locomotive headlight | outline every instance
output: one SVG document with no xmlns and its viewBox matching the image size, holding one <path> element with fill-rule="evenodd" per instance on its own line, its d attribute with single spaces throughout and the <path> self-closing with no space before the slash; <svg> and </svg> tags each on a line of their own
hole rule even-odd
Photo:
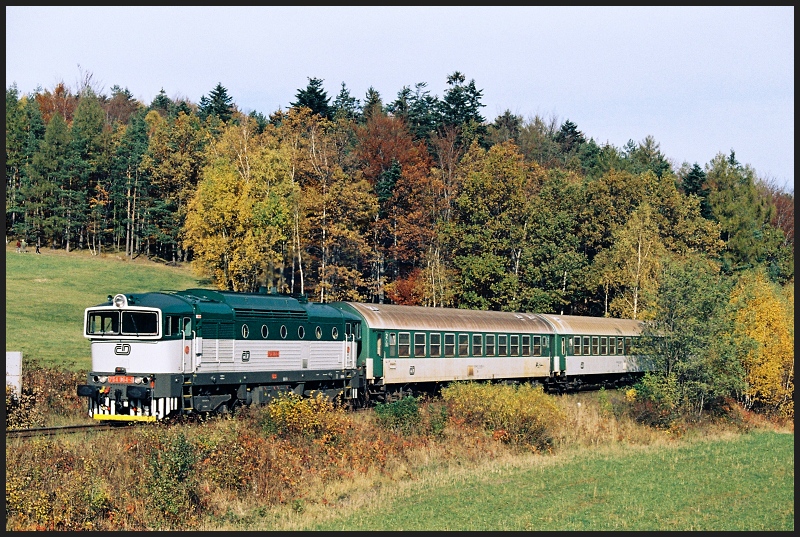
<svg viewBox="0 0 800 537">
<path fill-rule="evenodd" d="M 135 377 L 134 379 L 134 383 L 137 384 L 145 384 L 147 383 L 149 379 L 146 377 Z"/>
<path fill-rule="evenodd" d="M 106 383 L 108 379 L 108 377 L 106 376 L 94 376 L 93 378 L 94 382 L 99 383 Z"/>
<path fill-rule="evenodd" d="M 113 304 L 118 308 L 122 308 L 127 306 L 127 299 L 124 294 L 117 294 L 113 299 Z"/>
</svg>

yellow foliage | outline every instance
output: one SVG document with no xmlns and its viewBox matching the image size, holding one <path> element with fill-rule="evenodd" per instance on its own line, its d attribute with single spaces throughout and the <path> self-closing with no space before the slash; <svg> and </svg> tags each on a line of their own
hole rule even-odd
<svg viewBox="0 0 800 537">
<path fill-rule="evenodd" d="M 734 308 L 734 339 L 742 344 L 748 350 L 742 359 L 746 374 L 747 390 L 745 394 L 746 402 L 750 405 L 761 404 L 788 417 L 793 417 L 794 339 L 793 289 L 782 289 L 770 282 L 761 270 L 744 276 L 731 295 L 731 302 Z"/>
</svg>

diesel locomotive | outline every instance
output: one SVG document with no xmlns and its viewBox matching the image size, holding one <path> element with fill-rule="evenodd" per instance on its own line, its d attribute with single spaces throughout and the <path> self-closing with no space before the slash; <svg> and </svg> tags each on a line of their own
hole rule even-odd
<svg viewBox="0 0 800 537">
<path fill-rule="evenodd" d="M 410 395 L 434 391 L 445 383 L 465 380 L 539 383 L 554 392 L 631 383 L 651 366 L 647 359 L 635 353 L 636 339 L 642 335 L 642 323 L 636 320 L 559 315 L 487 311 L 349 302 L 313 303 L 304 296 L 269 292 L 243 293 L 197 289 L 143 293 L 120 293 L 84 311 L 84 336 L 91 341 L 92 365 L 85 384 L 77 386 L 78 396 L 86 398 L 89 415 L 96 420 L 155 421 L 178 415 L 230 412 L 240 405 L 263 404 L 283 392 L 307 395 L 319 392 L 354 406 L 366 406 L 375 401 L 388 402 Z"/>
</svg>

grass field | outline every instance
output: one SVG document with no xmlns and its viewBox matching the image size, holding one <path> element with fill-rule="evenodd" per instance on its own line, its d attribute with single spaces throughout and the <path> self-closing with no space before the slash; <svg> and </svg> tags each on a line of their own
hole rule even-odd
<svg viewBox="0 0 800 537">
<path fill-rule="evenodd" d="M 42 248 L 39 256 L 31 248 L 25 253 L 16 253 L 12 243 L 6 245 L 6 350 L 23 352 L 23 367 L 26 360 L 36 359 L 41 364 L 75 371 L 91 369 L 90 344 L 82 335 L 84 308 L 103 303 L 109 294 L 209 286 L 208 282 L 201 282 L 188 267 L 173 267 L 146 261 L 126 261 L 116 256 L 92 256 L 86 253 L 69 253 Z"/>
<path fill-rule="evenodd" d="M 762 431 L 720 440 L 690 442 L 673 446 L 646 446 L 580 451 L 548 460 L 539 455 L 539 461 L 524 465 L 468 469 L 449 475 L 426 476 L 397 495 L 382 496 L 372 508 L 306 528 L 314 530 L 458 530 L 510 530 L 514 531 L 559 530 L 612 530 L 793 531 L 794 525 L 794 435 Z"/>
</svg>

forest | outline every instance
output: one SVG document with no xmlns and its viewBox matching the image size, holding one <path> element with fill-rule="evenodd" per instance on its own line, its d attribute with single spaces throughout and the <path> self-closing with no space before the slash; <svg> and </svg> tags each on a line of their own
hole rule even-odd
<svg viewBox="0 0 800 537">
<path fill-rule="evenodd" d="M 14 84 L 6 93 L 6 241 L 22 238 L 43 248 L 147 258 L 163 263 L 188 263 L 222 290 L 253 291 L 263 288 L 304 295 L 321 302 L 340 300 L 645 319 L 660 336 L 656 341 L 666 369 L 681 387 L 683 398 L 702 408 L 733 393 L 745 404 L 793 414 L 793 195 L 738 161 L 735 152 L 714 154 L 707 163 L 673 163 L 652 137 L 620 147 L 599 143 L 569 120 L 536 116 L 526 119 L 508 111 L 490 121 L 481 114 L 483 91 L 458 70 L 447 76 L 442 98 L 431 94 L 425 82 L 404 87 L 387 100 L 371 87 L 361 101 L 344 84 L 330 97 L 321 79 L 310 77 L 287 110 L 242 112 L 221 82 L 196 103 L 160 92 L 150 105 L 135 100 L 129 89 L 114 85 L 107 96 L 87 74 L 74 91 L 63 83 L 22 96 Z"/>
</svg>

